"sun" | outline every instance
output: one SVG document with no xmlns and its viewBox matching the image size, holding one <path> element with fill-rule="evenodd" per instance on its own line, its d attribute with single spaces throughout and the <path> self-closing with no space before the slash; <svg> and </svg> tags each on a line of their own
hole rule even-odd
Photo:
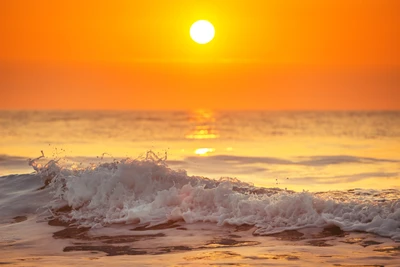
<svg viewBox="0 0 400 267">
<path fill-rule="evenodd" d="M 200 44 L 205 44 L 209 42 L 214 38 L 215 32 L 214 26 L 208 21 L 206 20 L 199 20 L 192 24 L 192 25 L 190 29 L 190 35 L 192 39 L 196 42 Z"/>
</svg>

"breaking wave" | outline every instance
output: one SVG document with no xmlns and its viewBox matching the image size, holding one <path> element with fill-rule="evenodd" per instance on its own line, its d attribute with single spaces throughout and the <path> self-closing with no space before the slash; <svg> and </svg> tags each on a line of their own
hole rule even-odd
<svg viewBox="0 0 400 267">
<path fill-rule="evenodd" d="M 296 192 L 274 188 L 263 188 L 232 178 L 222 178 L 217 180 L 187 175 L 186 170 L 173 170 L 166 165 L 164 159 L 157 157 L 151 150 L 145 157 L 137 159 L 128 159 L 97 164 L 82 168 L 76 166 L 64 167 L 57 160 L 53 160 L 42 166 L 36 163 L 36 159 L 29 162 L 36 174 L 0 177 L 0 190 L 17 190 L 23 193 L 18 196 L 5 194 L 0 203 L 0 213 L 11 216 L 25 212 L 38 212 L 36 208 L 43 207 L 49 209 L 53 216 L 68 222 L 72 222 L 81 226 L 102 227 L 111 224 L 139 224 L 151 226 L 171 221 L 183 220 L 187 223 L 208 222 L 220 225 L 253 225 L 257 227 L 255 234 L 264 235 L 308 227 L 320 227 L 335 225 L 346 231 L 365 231 L 400 240 L 400 192 L 396 190 L 366 190 L 358 189 L 343 191 L 313 193 L 305 191 Z M 37 190 L 40 183 L 42 190 Z"/>
</svg>

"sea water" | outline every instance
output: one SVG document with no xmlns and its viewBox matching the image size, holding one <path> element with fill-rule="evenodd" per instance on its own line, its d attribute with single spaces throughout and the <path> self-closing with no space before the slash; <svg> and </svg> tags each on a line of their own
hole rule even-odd
<svg viewBox="0 0 400 267">
<path fill-rule="evenodd" d="M 94 258 L 106 265 L 111 264 L 103 255 L 118 256 L 118 264 L 130 263 L 171 266 L 178 265 L 273 265 L 293 266 L 355 263 L 362 266 L 398 265 L 400 233 L 400 112 L 232 112 L 198 110 L 189 112 L 77 111 L 0 111 L 0 245 L 7 254 L 0 254 L 0 262 L 17 265 L 51 265 L 60 258 L 70 264 L 94 264 L 89 256 L 98 253 Z M 165 257 L 173 262 L 169 265 L 164 261 Z M 80 260 L 69 255 L 79 255 Z M 148 255 L 160 255 L 154 259 Z"/>
</svg>

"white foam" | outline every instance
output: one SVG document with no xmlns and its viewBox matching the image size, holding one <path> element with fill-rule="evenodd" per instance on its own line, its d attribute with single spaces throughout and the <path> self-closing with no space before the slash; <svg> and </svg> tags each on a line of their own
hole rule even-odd
<svg viewBox="0 0 400 267">
<path fill-rule="evenodd" d="M 336 225 L 347 231 L 361 231 L 370 232 L 396 239 L 400 238 L 400 202 L 398 198 L 382 201 L 382 197 L 375 191 L 370 195 L 366 189 L 362 194 L 358 191 L 315 194 L 307 192 L 291 192 L 278 189 L 261 189 L 234 179 L 222 179 L 218 181 L 194 176 L 188 176 L 185 171 L 174 171 L 161 163 L 150 160 L 127 160 L 111 164 L 103 164 L 96 167 L 80 170 L 61 169 L 51 183 L 54 193 L 53 201 L 48 205 L 53 209 L 66 204 L 74 209 L 63 218 L 67 220 L 75 220 L 84 225 L 95 227 L 116 223 L 144 223 L 152 225 L 163 223 L 169 220 L 183 220 L 188 223 L 201 222 L 211 222 L 221 225 L 228 224 L 235 225 L 250 224 L 258 227 L 257 234 L 269 234 L 285 230 L 317 226 Z M 391 190 L 389 194 L 398 196 L 399 192 Z"/>
</svg>

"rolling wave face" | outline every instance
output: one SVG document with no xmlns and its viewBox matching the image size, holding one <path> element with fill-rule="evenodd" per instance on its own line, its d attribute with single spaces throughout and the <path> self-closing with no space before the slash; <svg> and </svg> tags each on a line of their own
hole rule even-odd
<svg viewBox="0 0 400 267">
<path fill-rule="evenodd" d="M 336 225 L 346 231 L 361 231 L 370 232 L 400 240 L 400 193 L 396 190 L 377 191 L 357 190 L 317 193 L 295 192 L 278 189 L 259 188 L 235 179 L 226 178 L 217 180 L 187 175 L 185 171 L 176 171 L 169 168 L 159 161 L 149 160 L 125 160 L 121 162 L 107 163 L 79 170 L 60 168 L 55 161 L 38 172 L 45 181 L 51 179 L 52 201 L 47 206 L 55 211 L 68 205 L 72 210 L 65 213 L 57 213 L 62 220 L 76 222 L 83 226 L 98 227 L 114 223 L 156 225 L 171 220 L 183 220 L 188 223 L 203 222 L 236 225 L 248 224 L 257 226 L 256 234 L 264 235 L 291 229 Z"/>
<path fill-rule="evenodd" d="M 51 188 L 45 188 L 41 190 L 37 190 L 43 186 L 43 182 L 39 174 L 22 174 L 20 175 L 11 175 L 0 177 L 0 223 L 7 223 L 13 221 L 12 218 L 21 215 L 41 213 L 46 210 L 44 206 L 52 200 Z"/>
</svg>

